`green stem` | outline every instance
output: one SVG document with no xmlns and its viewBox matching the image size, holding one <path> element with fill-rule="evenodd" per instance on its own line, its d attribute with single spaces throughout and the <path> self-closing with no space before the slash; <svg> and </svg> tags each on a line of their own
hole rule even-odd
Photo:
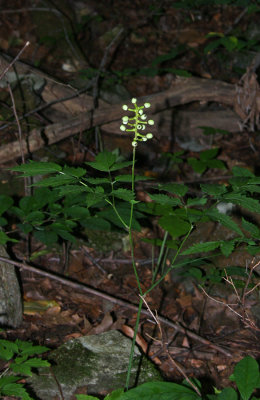
<svg viewBox="0 0 260 400">
<path fill-rule="evenodd" d="M 171 265 L 158 281 L 157 281 L 144 293 L 144 297 L 145 296 L 157 286 L 160 282 L 164 280 L 165 276 L 171 271 L 176 260 L 183 246 L 190 234 L 193 228 L 193 226 L 191 226 L 188 232 L 184 238 L 175 255 L 172 260 Z"/>
<path fill-rule="evenodd" d="M 152 280 L 152 284 L 153 284 L 156 278 L 158 271 L 160 267 L 161 262 L 164 252 L 165 244 L 168 236 L 168 232 L 166 230 L 165 232 L 162 244 L 160 248 L 160 251 L 158 259 L 156 268 L 153 274 Z"/>
<path fill-rule="evenodd" d="M 139 302 L 139 306 L 137 316 L 135 327 L 134 334 L 132 341 L 131 351 L 130 353 L 128 367 L 126 382 L 125 386 L 126 390 L 128 390 L 132 367 L 134 354 L 134 350 L 136 341 L 136 337 L 138 330 L 143 301 L 142 298 Z M 135 262 L 134 249 L 134 245 L 132 235 L 132 225 L 134 205 L 134 202 L 131 202 L 130 218 L 129 223 L 129 239 L 131 251 L 132 264 L 138 287 L 139 293 L 143 297 L 143 293 Z M 135 187 L 135 164 L 136 150 L 137 149 L 133 148 L 133 152 L 132 173 L 132 193 L 134 193 Z"/>
<path fill-rule="evenodd" d="M 104 200 L 109 204 L 110 204 L 117 216 L 124 227 L 127 231 L 128 232 L 129 232 L 129 228 L 127 224 L 124 222 L 122 218 L 118 212 L 116 207 L 110 200 L 106 199 Z"/>
<path fill-rule="evenodd" d="M 129 359 L 127 375 L 126 381 L 125 388 L 127 391 L 129 388 L 130 379 L 131 373 L 132 365 L 134 354 L 135 345 L 136 341 L 136 336 L 137 336 L 140 319 L 141 311 L 143 303 L 143 299 L 141 297 L 139 303 L 135 327 L 134 334 L 132 341 L 131 349 Z"/>
</svg>

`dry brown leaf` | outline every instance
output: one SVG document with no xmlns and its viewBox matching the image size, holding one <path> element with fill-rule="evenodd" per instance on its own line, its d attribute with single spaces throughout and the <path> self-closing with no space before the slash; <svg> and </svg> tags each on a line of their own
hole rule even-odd
<svg viewBox="0 0 260 400">
<path fill-rule="evenodd" d="M 147 351 L 148 345 L 144 338 L 139 334 L 137 332 L 136 338 L 136 342 L 145 354 L 147 354 Z M 134 333 L 134 329 L 128 326 L 129 325 L 124 325 L 121 327 L 121 331 L 128 337 L 132 339 L 133 339 Z M 154 357 L 156 358 L 153 358 L 153 362 L 158 365 L 162 364 L 161 363 L 160 359 L 158 357 Z M 150 351 L 148 354 L 149 357 L 152 357 L 154 353 Z"/>
<path fill-rule="evenodd" d="M 81 335 L 83 334 L 76 332 L 65 336 L 64 338 L 64 342 L 66 342 L 72 339 L 75 339 L 83 336 Z"/>
<path fill-rule="evenodd" d="M 95 334 L 99 334 L 104 332 L 110 329 L 113 324 L 113 319 L 110 313 L 107 313 L 102 320 L 100 324 L 93 328 L 87 333 L 90 335 Z"/>
</svg>

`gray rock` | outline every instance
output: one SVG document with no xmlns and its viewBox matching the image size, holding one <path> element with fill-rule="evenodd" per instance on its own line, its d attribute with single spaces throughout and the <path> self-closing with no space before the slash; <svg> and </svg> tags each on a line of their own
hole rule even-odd
<svg viewBox="0 0 260 400">
<path fill-rule="evenodd" d="M 13 266 L 7 263 L 0 261 L 0 325 L 4 325 L 16 328 L 21 324 L 22 320 L 22 302 L 20 289 L 15 270 Z M 0 255 L 3 257 L 9 257 L 3 245 L 0 245 Z"/>
<path fill-rule="evenodd" d="M 56 380 L 57 380 L 62 390 L 63 394 L 65 400 L 69 400 L 75 391 L 82 387 L 87 387 L 87 393 L 91 395 L 96 395 L 101 392 L 111 391 L 111 390 L 124 387 L 126 379 L 129 356 L 132 342 L 118 331 L 114 330 L 97 335 L 92 335 L 74 339 L 64 344 L 50 353 L 49 360 L 53 365 L 51 374 L 48 369 L 41 369 L 38 375 L 34 374 L 30 380 L 30 382 L 37 397 L 42 400 L 50 400 L 54 398 L 59 398 L 60 394 Z M 133 364 L 131 378 L 131 386 L 138 382 L 138 384 L 153 380 L 161 380 L 160 374 L 149 360 L 142 355 L 137 347 L 135 347 Z"/>
</svg>

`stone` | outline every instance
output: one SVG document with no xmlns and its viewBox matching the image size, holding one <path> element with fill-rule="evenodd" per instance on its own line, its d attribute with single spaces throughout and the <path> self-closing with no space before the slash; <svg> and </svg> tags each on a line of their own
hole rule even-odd
<svg viewBox="0 0 260 400">
<path fill-rule="evenodd" d="M 119 388 L 123 388 L 125 384 L 128 366 L 129 357 L 132 341 L 117 330 L 112 330 L 101 334 L 86 336 L 71 340 L 50 353 L 49 360 L 53 365 L 51 374 L 47 368 L 39 369 L 39 374 L 34 374 L 29 382 L 38 398 L 42 400 L 49 400 L 55 398 L 59 398 L 60 393 L 56 380 L 63 392 L 64 400 L 69 400 L 75 392 L 80 393 L 80 388 L 87 388 L 87 394 L 92 395 L 97 395 L 100 393 L 106 393 Z M 154 380 L 162 380 L 159 372 L 152 363 L 145 356 L 141 354 L 137 346 L 135 346 L 130 386 Z"/>
<path fill-rule="evenodd" d="M 18 281 L 15 269 L 15 267 L 8 263 L 0 261 L 0 325 L 7 326 L 15 328 L 19 326 L 22 322 L 22 303 L 20 287 Z M 8 255 L 3 245 L 0 245 L 0 256 L 8 258 Z"/>
</svg>

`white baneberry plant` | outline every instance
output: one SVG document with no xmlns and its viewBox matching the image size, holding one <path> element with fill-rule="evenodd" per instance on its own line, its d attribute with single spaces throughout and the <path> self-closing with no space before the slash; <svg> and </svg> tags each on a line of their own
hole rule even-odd
<svg viewBox="0 0 260 400">
<path fill-rule="evenodd" d="M 132 98 L 131 102 L 135 108 L 130 108 L 126 105 L 123 105 L 122 107 L 124 111 L 130 111 L 134 113 L 134 117 L 124 116 L 122 118 L 122 124 L 119 129 L 124 132 L 134 132 L 134 138 L 132 142 L 132 147 L 137 147 L 139 141 L 145 142 L 146 140 L 154 138 L 152 133 L 145 134 L 142 132 L 146 129 L 147 125 L 154 125 L 154 120 L 150 119 L 147 122 L 147 116 L 144 112 L 144 108 L 149 108 L 151 103 L 145 102 L 143 106 L 138 106 L 136 98 Z"/>
</svg>

